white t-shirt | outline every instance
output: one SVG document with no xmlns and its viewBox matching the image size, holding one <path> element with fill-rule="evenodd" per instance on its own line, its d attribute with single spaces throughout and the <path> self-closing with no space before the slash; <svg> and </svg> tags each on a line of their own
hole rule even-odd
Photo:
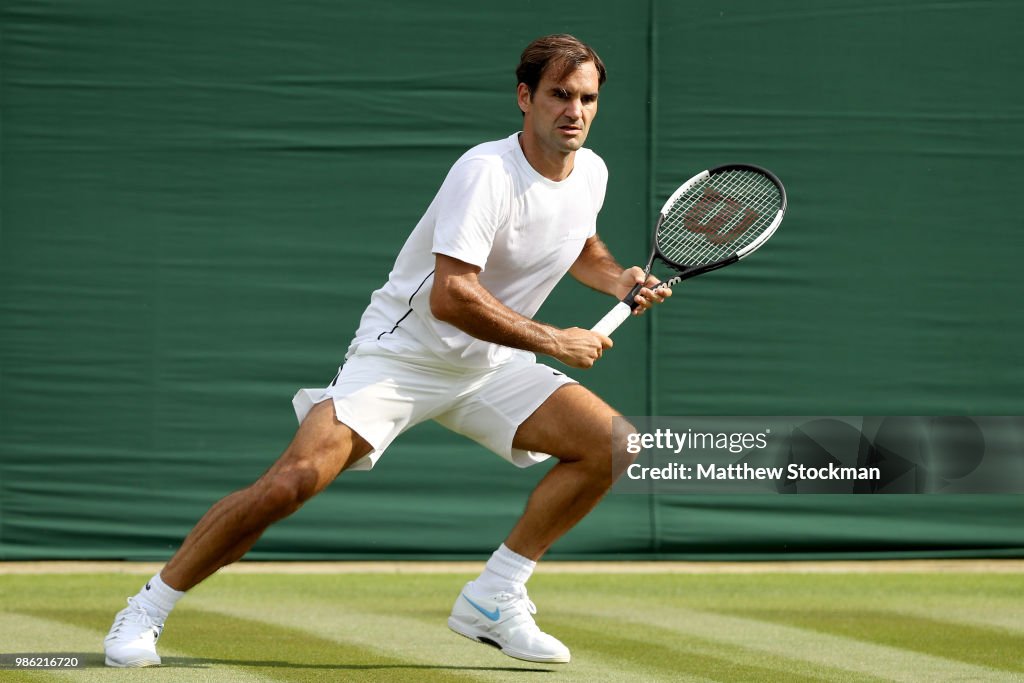
<svg viewBox="0 0 1024 683">
<path fill-rule="evenodd" d="M 560 183 L 544 178 L 529 164 L 520 146 L 517 133 L 505 139 L 481 144 L 468 151 L 454 164 L 437 194 L 400 251 L 386 284 L 374 292 L 347 353 L 388 352 L 465 367 L 492 367 L 510 359 L 514 353 L 527 353 L 477 339 L 432 316 L 429 303 L 436 254 L 443 254 L 480 267 L 479 282 L 504 305 L 530 319 L 578 257 L 586 240 L 596 233 L 596 219 L 604 199 L 608 172 L 602 159 L 588 149 L 577 150 L 572 173 Z"/>
</svg>

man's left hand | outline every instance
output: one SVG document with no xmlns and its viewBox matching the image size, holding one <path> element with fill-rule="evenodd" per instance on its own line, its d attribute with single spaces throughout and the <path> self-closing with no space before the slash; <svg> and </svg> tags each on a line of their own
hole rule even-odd
<svg viewBox="0 0 1024 683">
<path fill-rule="evenodd" d="M 634 298 L 638 305 L 633 311 L 633 315 L 640 315 L 655 304 L 663 303 L 672 293 L 671 288 L 667 287 L 652 289 L 660 280 L 652 275 L 644 276 L 644 269 L 634 266 L 623 271 L 619 278 L 619 283 L 622 289 L 621 297 L 625 297 L 635 285 L 641 283 L 646 284 Z"/>
</svg>

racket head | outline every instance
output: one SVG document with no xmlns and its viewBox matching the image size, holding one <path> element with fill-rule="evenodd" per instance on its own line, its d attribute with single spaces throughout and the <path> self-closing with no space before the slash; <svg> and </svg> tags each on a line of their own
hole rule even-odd
<svg viewBox="0 0 1024 683">
<path fill-rule="evenodd" d="M 655 235 L 654 248 L 658 258 L 680 272 L 683 279 L 727 265 L 747 256 L 765 243 L 779 227 L 787 207 L 787 196 L 784 186 L 775 174 L 761 167 L 748 164 L 728 164 L 703 171 L 681 185 L 666 201 L 661 210 Z"/>
</svg>

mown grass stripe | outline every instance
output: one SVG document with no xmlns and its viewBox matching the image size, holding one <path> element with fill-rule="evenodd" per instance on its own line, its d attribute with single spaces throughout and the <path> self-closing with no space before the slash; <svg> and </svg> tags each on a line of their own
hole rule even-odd
<svg viewBox="0 0 1024 683">
<path fill-rule="evenodd" d="M 252 591 L 252 581 L 223 577 L 196 596 L 204 609 L 216 609 L 232 614 L 263 618 L 307 627 L 340 629 L 339 624 L 348 624 L 339 637 L 371 647 L 386 647 L 388 652 L 419 662 L 445 662 L 465 668 L 465 673 L 479 680 L 521 682 L 523 674 L 543 674 L 543 679 L 570 682 L 690 681 L 698 683 L 714 680 L 697 671 L 682 677 L 681 669 L 665 662 L 662 657 L 645 657 L 642 650 L 633 658 L 614 643 L 602 641 L 598 647 L 584 640 L 566 641 L 573 652 L 573 662 L 568 666 L 532 664 L 518 661 L 451 633 L 445 625 L 449 609 L 464 581 L 461 577 L 386 577 L 370 576 L 318 577 L 299 588 L 285 577 L 266 577 L 262 593 L 268 596 L 267 608 L 253 608 L 241 591 Z M 554 623 L 559 611 L 556 601 L 542 601 L 538 622 L 558 636 L 564 635 L 548 625 Z M 288 583 L 288 591 L 276 590 L 281 581 Z"/>
<path fill-rule="evenodd" d="M 668 614 L 668 630 L 678 630 L 679 624 L 670 617 L 681 612 L 665 606 L 680 605 L 688 620 L 695 618 L 702 627 L 683 629 L 694 637 L 706 636 L 751 651 L 762 657 L 781 653 L 815 667 L 855 672 L 866 677 L 881 676 L 890 680 L 918 680 L 923 671 L 934 680 L 997 677 L 999 672 L 958 662 L 857 641 L 794 629 L 780 631 L 777 625 L 719 615 L 711 611 L 693 611 L 681 606 L 702 593 L 698 590 L 708 577 L 687 577 L 687 585 L 680 589 L 678 577 L 590 577 L 548 577 L 534 595 L 544 610 L 539 618 L 543 627 L 548 614 L 555 618 L 568 607 L 577 609 L 584 623 L 596 615 L 645 627 L 652 622 L 638 622 L 629 615 L 643 614 L 649 608 L 655 616 Z M 297 611 L 316 601 L 358 616 L 360 623 L 380 622 L 380 632 L 395 632 L 416 627 L 400 623 L 402 618 L 416 618 L 426 623 L 419 630 L 434 634 L 439 614 L 443 618 L 453 597 L 451 577 L 389 577 L 349 575 L 310 582 L 305 590 L 288 589 L 273 601 L 290 602 Z M 798 604 L 806 585 L 801 576 L 769 581 L 767 586 L 738 577 L 732 577 L 718 585 L 719 599 L 737 592 L 748 594 L 741 600 L 724 600 L 732 606 L 758 600 L 772 604 Z M 587 661 L 607 662 L 606 675 L 612 672 L 626 680 L 641 673 L 624 668 L 621 650 L 599 651 L 588 644 L 570 643 L 575 653 L 574 672 Z M 817 585 L 809 601 L 812 605 L 830 598 L 844 600 L 849 590 L 840 577 L 831 577 Z M 235 577 L 227 577 L 216 585 L 216 595 L 230 599 L 236 586 L 252 585 Z M 722 627 L 709 635 L 701 631 L 709 619 L 718 619 Z M 665 672 L 648 662 L 643 674 L 653 680 Z M 269 577 L 263 584 L 271 593 L 285 579 Z M 874 582 L 883 599 L 893 599 L 883 582 Z M 754 647 L 737 634 L 753 630 Z M 231 599 L 226 609 L 246 601 Z M 615 604 L 613 611 L 594 610 Z M 412 646 L 408 642 L 397 651 L 407 651 Z M 443 648 L 443 644 L 434 643 L 429 648 Z"/>
<path fill-rule="evenodd" d="M 571 575 L 537 575 L 531 582 L 531 595 L 540 607 L 538 622 L 573 648 L 574 660 L 569 666 L 545 666 L 516 661 L 451 633 L 445 625 L 448 611 L 468 575 L 217 575 L 189 594 L 170 618 L 160 649 L 170 668 L 132 672 L 100 669 L 41 676 L 50 681 L 85 675 L 85 679 L 208 680 L 523 681 L 580 682 L 791 680 L 893 681 L 1018 680 L 1022 677 L 992 650 L 983 656 L 999 670 L 975 661 L 959 661 L 920 642 L 943 627 L 956 637 L 959 618 L 981 619 L 970 639 L 997 634 L 1004 646 L 1018 643 L 1024 603 L 1021 577 L 1006 575 Z M 0 576 L 0 609 L 18 612 L 8 624 L 34 618 L 56 634 L 66 628 L 83 629 L 83 652 L 100 653 L 102 638 L 114 614 L 146 578 L 121 575 L 23 576 Z M 891 621 L 896 632 L 884 642 L 864 636 L 871 620 L 855 620 L 838 633 L 828 613 L 859 611 Z M 929 624 L 922 634 L 902 617 L 923 611 Z M 894 635 L 906 638 L 906 648 L 895 647 Z M 0 644 L 11 627 L 0 626 Z M 33 637 L 25 651 L 39 650 Z M 1020 654 L 1005 653 L 1012 665 Z"/>
<path fill-rule="evenodd" d="M 1000 622 L 1024 630 L 1024 575 L 941 575 L 929 574 L 907 575 L 812 575 L 767 574 L 747 576 L 642 575 L 607 578 L 597 575 L 583 575 L 571 578 L 560 576 L 539 576 L 531 583 L 546 587 L 555 587 L 560 595 L 585 595 L 605 592 L 610 582 L 616 584 L 615 595 L 640 602 L 653 597 L 699 609 L 745 608 L 752 605 L 785 609 L 798 605 L 824 608 L 834 606 L 875 609 L 926 609 L 952 616 L 965 612 L 978 615 L 991 614 Z"/>
<path fill-rule="evenodd" d="M 101 642 L 110 624 L 103 626 L 101 631 L 91 627 L 96 625 L 94 620 L 82 624 L 81 615 L 73 611 L 62 612 L 72 618 L 52 618 L 56 611 L 47 611 L 41 614 L 29 612 L 0 612 L 0 652 L 17 652 L 60 653 L 65 656 L 76 656 L 86 664 L 84 669 L 38 671 L 27 674 L 28 678 L 15 671 L 0 671 L 0 680 L 10 681 L 32 680 L 99 682 L 137 680 L 159 682 L 178 682 L 186 678 L 192 683 L 223 683 L 233 681 L 244 683 L 261 683 L 270 679 L 255 675 L 241 668 L 229 667 L 205 668 L 173 648 L 161 648 L 166 666 L 141 670 L 117 669 L 105 666 Z"/>
<path fill-rule="evenodd" d="M 780 680 L 790 683 L 809 683 L 823 681 L 850 683 L 871 683 L 887 680 L 877 676 L 853 673 L 846 669 L 816 665 L 775 654 L 769 654 L 690 635 L 683 636 L 678 632 L 647 624 L 640 629 L 631 624 L 625 627 L 620 619 L 608 619 L 588 614 L 566 613 L 548 622 L 552 631 L 569 640 L 587 643 L 587 650 L 613 651 L 623 658 L 657 665 L 663 674 L 662 680 L 689 680 L 704 677 L 721 683 Z"/>
<path fill-rule="evenodd" d="M 403 659 L 384 656 L 374 650 L 324 637 L 309 629 L 288 627 L 262 619 L 248 619 L 205 610 L 184 609 L 176 611 L 159 645 L 164 664 L 159 671 L 177 671 L 179 676 L 194 680 L 196 672 L 209 671 L 216 680 L 281 681 L 304 681 L 330 676 L 369 676 L 375 681 L 407 681 L 417 676 L 421 668 Z M 45 609 L 26 613 L 50 621 L 74 624 L 95 623 L 102 615 L 90 611 Z M 466 681 L 455 673 L 437 672 L 443 674 L 433 679 L 441 681 Z M 219 670 L 224 676 L 217 678 Z"/>
<path fill-rule="evenodd" d="M 657 681 L 760 680 L 800 672 L 807 680 L 864 681 L 880 680 L 868 674 L 853 676 L 844 669 L 811 664 L 697 638 L 679 639 L 678 634 L 666 629 L 625 627 L 621 618 L 595 619 L 592 612 L 566 616 L 557 596 L 545 594 L 538 619 L 541 626 L 565 640 L 575 653 L 572 665 L 556 669 L 557 681 Z M 360 577 L 337 577 L 323 582 L 311 582 L 308 589 L 275 596 L 265 609 L 254 611 L 237 591 L 241 585 L 232 579 L 220 581 L 215 588 L 195 597 L 202 600 L 202 608 L 222 610 L 234 614 L 297 623 L 299 614 L 303 624 L 317 628 L 338 628 L 338 614 L 343 614 L 356 628 L 354 636 L 369 646 L 379 646 L 383 639 L 396 633 L 416 634 L 397 643 L 396 653 L 436 661 L 440 654 L 450 661 L 517 663 L 450 634 L 443 625 L 452 596 L 450 579 L 416 579 L 418 589 L 411 591 L 402 582 L 371 580 L 367 583 Z M 488 680 L 522 680 L 519 673 L 478 670 L 473 676 Z M 589 593 L 589 598 L 600 605 L 607 596 Z M 649 634 L 650 638 L 629 638 L 630 633 Z M 601 623 L 604 636 L 589 627 Z M 632 611 L 623 609 L 623 617 Z"/>
<path fill-rule="evenodd" d="M 989 608 L 973 608 L 961 606 L 951 609 L 947 606 L 902 605 L 888 611 L 907 616 L 931 620 L 945 623 L 948 629 L 956 630 L 964 626 L 995 630 L 1019 637 L 1024 636 L 1024 606 L 1014 614 L 997 612 Z"/>
<path fill-rule="evenodd" d="M 659 607 L 671 605 L 708 612 L 750 616 L 750 610 L 758 610 L 754 617 L 773 612 L 814 618 L 794 625 L 814 629 L 830 620 L 843 619 L 843 614 L 871 614 L 884 627 L 876 628 L 866 619 L 858 619 L 845 630 L 821 626 L 824 631 L 877 644 L 888 645 L 953 661 L 1011 671 L 1020 671 L 1022 646 L 1020 634 L 1024 631 L 1024 577 L 1011 575 L 893 575 L 889 574 L 818 576 L 766 575 L 743 578 L 734 576 L 646 576 L 623 580 L 614 601 L 625 609 L 642 610 L 648 605 Z M 570 604 L 587 604 L 602 588 L 601 577 L 581 576 L 572 584 L 558 581 L 559 577 L 547 579 Z"/>
<path fill-rule="evenodd" d="M 625 620 L 638 626 L 653 625 L 690 635 L 769 654 L 785 652 L 787 656 L 818 665 L 906 683 L 974 680 L 997 681 L 1018 681 L 1019 677 L 1007 672 L 936 656 L 832 634 L 753 619 L 683 608 L 666 608 L 654 605 L 638 610 L 634 603 L 628 607 L 611 603 L 589 613 L 613 618 L 628 609 L 644 614 L 642 620 L 631 616 Z"/>
<path fill-rule="evenodd" d="M 322 605 L 308 606 L 298 610 L 280 604 L 261 609 L 251 605 L 220 604 L 204 600 L 202 609 L 191 609 L 197 619 L 231 618 L 245 620 L 270 630 L 287 629 L 314 642 L 325 641 L 336 651 L 344 651 L 348 656 L 335 657 L 335 669 L 340 672 L 373 671 L 373 681 L 407 681 L 411 679 L 441 681 L 470 681 L 476 674 L 509 673 L 519 676 L 526 672 L 544 667 L 501 657 L 493 658 L 489 649 L 472 643 L 450 632 L 443 624 L 427 633 L 418 620 L 377 614 L 349 613 L 343 615 Z M 455 642 L 484 657 L 463 657 L 450 653 Z M 283 644 L 274 644 L 274 651 L 280 651 Z"/>
<path fill-rule="evenodd" d="M 448 613 L 445 604 L 455 598 L 435 578 L 379 576 L 371 582 L 350 581 L 348 576 L 318 577 L 300 583 L 282 576 L 254 577 L 219 576 L 215 581 L 204 585 L 191 597 L 189 607 L 304 630 L 375 655 L 392 657 L 422 670 L 417 678 L 445 676 L 462 680 L 474 680 L 481 675 L 494 676 L 504 674 L 516 675 L 545 667 L 511 659 L 453 633 L 445 626 Z M 255 582 L 262 599 L 258 604 L 252 601 L 254 578 L 264 579 Z"/>
<path fill-rule="evenodd" d="M 755 609 L 730 611 L 738 616 L 832 634 L 1008 671 L 1024 672 L 1024 636 L 1007 633 L 1002 630 L 963 625 L 954 627 L 948 622 L 886 611 L 837 608 L 826 610 L 814 610 L 801 607 L 788 610 Z"/>
<path fill-rule="evenodd" d="M 475 680 L 521 682 L 524 675 L 537 675 L 548 681 L 552 675 L 559 681 L 607 681 L 672 680 L 662 668 L 645 663 L 624 661 L 620 650 L 596 651 L 592 648 L 579 648 L 574 662 L 568 666 L 535 664 L 512 659 L 486 646 L 472 642 L 450 631 L 446 625 L 447 609 L 415 610 L 386 602 L 380 603 L 380 612 L 341 610 L 331 602 L 313 603 L 284 599 L 263 609 L 229 600 L 204 598 L 202 609 L 251 618 L 318 632 L 334 631 L 338 640 L 361 646 L 367 651 L 385 652 L 421 669 L 418 680 L 442 680 L 441 675 L 455 673 Z M 693 681 L 709 680 L 702 677 Z"/>
<path fill-rule="evenodd" d="M 404 577 L 380 576 L 357 588 L 340 578 L 291 576 L 243 577 L 241 582 L 218 576 L 196 589 L 181 603 L 170 618 L 159 648 L 169 666 L 188 668 L 198 664 L 197 654 L 209 659 L 201 665 L 221 668 L 231 660 L 243 666 L 261 660 L 275 662 L 260 670 L 267 680 L 321 680 L 324 676 L 377 681 L 463 681 L 503 674 L 521 682 L 523 673 L 544 667 L 514 660 L 451 633 L 444 623 L 446 611 L 436 620 L 429 631 L 465 655 L 461 662 L 428 643 L 419 647 L 404 634 L 425 632 L 422 625 L 391 621 L 378 630 L 371 642 L 363 636 L 367 624 L 346 617 L 352 606 L 335 601 L 330 609 L 331 619 L 310 625 L 307 613 L 318 608 L 333 589 L 338 596 L 359 596 L 361 604 L 373 604 L 389 614 L 418 609 L 420 588 L 415 580 L 406 585 Z M 97 648 L 124 596 L 133 593 L 142 584 L 138 577 L 77 575 L 41 577 L 23 576 L 0 577 L 0 599 L 28 611 L 42 610 L 56 618 L 97 627 L 93 648 Z M 204 609 L 207 597 L 220 597 L 231 603 L 249 605 L 254 618 L 231 622 L 232 615 Z M 348 667 L 339 671 L 303 665 L 304 654 L 295 644 L 300 641 L 317 653 L 333 652 L 338 658 L 327 663 Z M 211 652 L 205 643 L 233 642 L 227 649 L 237 649 L 245 642 L 259 642 L 258 650 L 234 655 Z M 295 630 L 267 623 L 266 612 L 275 608 L 291 615 Z M 444 584 L 454 581 L 449 576 L 434 593 L 433 605 L 443 605 Z M 267 652 L 289 652 L 289 645 L 296 657 L 267 660 Z M 354 645 L 336 634 L 347 629 L 360 635 Z M 71 603 L 81 609 L 48 611 L 50 605 Z M 278 662 L 295 666 L 277 666 Z"/>
<path fill-rule="evenodd" d="M 415 662 L 410 657 L 392 656 L 382 650 L 335 636 L 328 624 L 311 624 L 303 612 L 294 612 L 295 619 L 284 621 L 268 618 L 266 610 L 255 610 L 251 613 L 229 613 L 211 610 L 205 606 L 201 609 L 190 608 L 175 616 L 180 620 L 176 625 L 189 640 L 189 651 L 209 662 L 226 657 L 231 664 L 256 668 L 284 681 L 301 681 L 332 676 L 378 681 L 413 681 L 427 675 L 438 681 L 468 681 L 458 667 L 433 666 Z M 229 647 L 225 646 L 224 633 L 232 634 Z M 339 622 L 335 614 L 334 625 Z"/>
</svg>

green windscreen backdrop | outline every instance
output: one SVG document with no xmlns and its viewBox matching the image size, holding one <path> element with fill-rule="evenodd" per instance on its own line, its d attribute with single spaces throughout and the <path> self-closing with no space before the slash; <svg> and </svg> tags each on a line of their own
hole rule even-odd
<svg viewBox="0 0 1024 683">
<path fill-rule="evenodd" d="M 598 0 L 583 7 L 532 3 L 274 1 L 3 0 L 0 16 L 0 559 L 166 559 L 209 504 L 258 477 L 288 444 L 296 426 L 289 400 L 298 387 L 325 386 L 334 375 L 362 310 L 454 160 L 471 146 L 518 130 L 514 69 L 523 46 L 538 35 L 568 31 L 595 46 L 609 68 L 589 143 L 608 163 L 611 179 L 598 230 L 622 262 L 643 262 L 653 216 L 668 192 L 701 168 L 745 161 L 773 169 L 787 185 L 791 207 L 779 234 L 749 262 L 681 285 L 670 303 L 615 333 L 615 347 L 590 371 L 569 371 L 626 415 L 1021 415 L 1024 383 L 1023 220 L 1017 203 L 1024 174 L 1023 6 L 1016 2 L 731 1 L 626 3 Z M 553 548 L 550 558 L 788 558 L 1024 555 L 1024 498 L 1014 495 L 613 495 Z M 474 444 L 427 423 L 397 441 L 373 472 L 346 474 L 294 516 L 270 529 L 251 554 L 256 559 L 482 558 L 504 538 L 548 464 L 520 471 Z M 567 278 L 538 316 L 556 325 L 590 327 L 612 302 Z"/>
</svg>

